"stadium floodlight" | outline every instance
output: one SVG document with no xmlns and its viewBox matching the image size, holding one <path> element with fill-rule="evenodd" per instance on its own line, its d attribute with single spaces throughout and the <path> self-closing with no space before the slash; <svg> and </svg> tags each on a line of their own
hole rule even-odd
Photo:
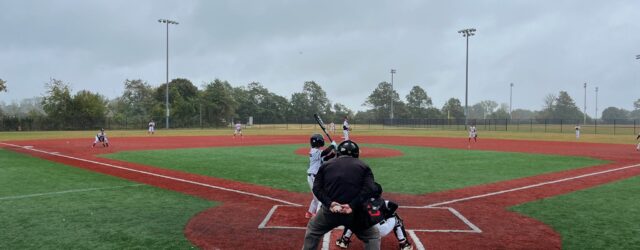
<svg viewBox="0 0 640 250">
<path fill-rule="evenodd" d="M 469 43 L 469 36 L 471 36 L 475 35 L 476 29 L 474 28 L 470 28 L 468 29 L 464 29 L 457 32 L 461 34 L 466 38 L 466 61 L 465 82 L 465 130 L 468 125 L 468 73 Z"/>
<path fill-rule="evenodd" d="M 393 101 L 394 94 L 393 96 L 394 90 L 394 75 L 396 72 L 395 68 L 390 70 L 391 76 L 391 97 L 390 114 L 390 118 L 393 119 L 394 117 L 394 109 L 393 105 L 394 99 Z"/>
<path fill-rule="evenodd" d="M 170 115 L 169 106 L 169 82 L 168 78 L 169 70 L 169 24 L 173 24 L 177 26 L 178 22 L 167 19 L 159 19 L 158 22 L 161 23 L 166 23 L 166 93 L 165 97 L 166 115 L 166 125 L 165 123 L 167 130 L 169 127 L 169 113 Z"/>
<path fill-rule="evenodd" d="M 510 83 L 510 94 L 509 111 L 510 119 L 513 119 L 512 114 L 512 92 L 514 84 L 512 83 Z"/>
</svg>

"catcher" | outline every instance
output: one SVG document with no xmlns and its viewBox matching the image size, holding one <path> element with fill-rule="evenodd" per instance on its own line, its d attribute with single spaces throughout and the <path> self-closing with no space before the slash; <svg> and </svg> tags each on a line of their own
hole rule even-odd
<svg viewBox="0 0 640 250">
<path fill-rule="evenodd" d="M 382 188 L 380 184 L 375 183 L 375 188 L 373 191 L 373 196 L 370 200 L 366 202 L 366 210 L 369 214 L 371 219 L 374 223 L 380 233 L 380 237 L 384 237 L 393 231 L 399 243 L 399 250 L 411 250 L 414 248 L 408 239 L 403 222 L 403 221 L 396 212 L 399 205 L 391 201 L 381 198 Z M 351 241 L 352 232 L 349 228 L 345 228 L 341 237 L 336 241 L 336 245 L 341 248 L 346 249 Z"/>
<path fill-rule="evenodd" d="M 101 142 L 103 147 L 109 147 L 109 144 L 108 139 L 105 132 L 104 133 L 104 128 L 101 128 L 99 133 L 95 136 L 95 140 L 92 146 L 93 147 L 95 147 L 96 144 L 100 142 L 100 144 Z"/>
</svg>

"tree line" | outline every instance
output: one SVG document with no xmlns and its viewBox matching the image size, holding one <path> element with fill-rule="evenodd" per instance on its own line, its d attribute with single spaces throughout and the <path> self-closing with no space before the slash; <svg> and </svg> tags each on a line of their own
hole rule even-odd
<svg viewBox="0 0 640 250">
<path fill-rule="evenodd" d="M 188 79 L 176 78 L 168 84 L 171 127 L 185 127 L 197 124 L 208 127 L 226 126 L 234 121 L 247 122 L 250 116 L 255 123 L 313 123 L 312 113 L 321 114 L 326 122 L 340 122 L 345 115 L 357 120 L 381 120 L 390 118 L 392 101 L 394 118 L 403 119 L 465 119 L 464 108 L 458 98 L 449 98 L 442 107 L 436 107 L 425 89 L 417 85 L 413 86 L 408 94 L 402 98 L 387 81 L 379 83 L 362 104 L 367 110 L 355 113 L 343 104 L 331 101 L 320 84 L 313 81 L 304 82 L 299 92 L 295 92 L 288 98 L 271 92 L 259 82 L 252 82 L 244 86 L 233 87 L 229 82 L 218 79 L 204 84 L 199 88 Z M 52 79 L 45 84 L 46 93 L 42 96 L 23 100 L 20 104 L 0 105 L 0 115 L 24 116 L 33 119 L 47 119 L 49 129 L 63 129 L 86 128 L 101 126 L 107 118 L 120 123 L 130 121 L 142 124 L 154 118 L 161 123 L 166 111 L 165 102 L 167 84 L 153 87 L 142 79 L 125 80 L 122 95 L 110 100 L 101 94 L 83 90 L 74 93 L 68 84 L 59 79 Z M 584 115 L 575 102 L 566 91 L 560 91 L 558 95 L 550 94 L 543 99 L 543 108 L 538 111 L 517 109 L 510 113 L 508 105 L 490 100 L 484 100 L 470 106 L 468 119 L 495 119 L 582 120 Z M 613 107 L 609 107 L 603 110 L 601 119 L 606 122 L 616 119 L 640 119 L 640 98 L 634 104 L 635 110 L 631 111 Z M 6 82 L 0 79 L 0 91 L 6 91 Z M 592 117 L 587 116 L 587 120 L 591 123 Z"/>
</svg>

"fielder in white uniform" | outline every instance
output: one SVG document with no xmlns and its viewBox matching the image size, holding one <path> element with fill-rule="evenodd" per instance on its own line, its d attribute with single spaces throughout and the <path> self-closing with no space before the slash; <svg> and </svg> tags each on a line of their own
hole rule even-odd
<svg viewBox="0 0 640 250">
<path fill-rule="evenodd" d="M 348 140 L 349 140 L 349 133 L 351 129 L 349 124 L 348 121 L 348 117 L 346 116 L 344 117 L 343 128 L 343 136 L 345 141 Z"/>
<path fill-rule="evenodd" d="M 93 144 L 92 147 L 95 147 L 96 144 L 100 142 L 101 144 L 102 142 L 103 147 L 108 147 L 109 145 L 108 139 L 105 132 L 104 133 L 104 128 L 101 128 L 100 132 L 95 136 L 95 139 Z"/>
<path fill-rule="evenodd" d="M 241 137 L 243 136 L 242 133 L 242 126 L 240 122 L 237 122 L 235 125 L 235 130 L 233 135 L 235 139 L 236 135 L 240 135 Z"/>
<path fill-rule="evenodd" d="M 148 134 L 154 134 L 155 130 L 155 122 L 152 120 L 151 120 L 148 125 Z"/>
<path fill-rule="evenodd" d="M 636 147 L 636 150 L 639 151 L 640 151 L 640 143 L 638 143 Z M 639 138 L 640 139 L 640 132 L 636 138 L 636 142 Z"/>
<path fill-rule="evenodd" d="M 575 131 L 576 135 L 576 139 L 579 139 L 580 137 L 580 130 L 581 128 L 579 124 L 576 124 L 575 129 L 576 133 Z"/>
<path fill-rule="evenodd" d="M 475 141 L 473 142 L 477 142 L 477 130 L 475 125 L 471 125 L 469 128 L 469 142 L 470 142 L 472 138 Z"/>
<path fill-rule="evenodd" d="M 312 191 L 313 187 L 313 184 L 315 180 L 315 176 L 317 173 L 324 160 L 327 160 L 334 157 L 333 149 L 337 149 L 337 144 L 333 141 L 330 146 L 323 150 L 320 149 L 325 144 L 323 136 L 319 134 L 315 134 L 310 137 L 310 144 L 311 148 L 309 154 L 309 167 L 307 171 L 307 179 L 309 186 Z M 305 214 L 305 218 L 310 219 L 308 218 L 314 217 L 321 205 L 321 204 L 314 194 L 310 204 L 308 210 Z"/>
</svg>

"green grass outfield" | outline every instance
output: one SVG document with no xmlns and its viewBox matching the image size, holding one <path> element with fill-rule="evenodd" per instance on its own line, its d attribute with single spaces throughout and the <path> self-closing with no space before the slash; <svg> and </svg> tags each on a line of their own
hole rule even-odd
<svg viewBox="0 0 640 250">
<path fill-rule="evenodd" d="M 361 148 L 372 147 L 384 147 L 402 151 L 404 155 L 399 157 L 362 159 L 373 169 L 377 181 L 382 184 L 386 191 L 411 194 L 420 194 L 477 185 L 581 167 L 603 164 L 605 161 L 583 157 L 561 156 L 518 153 L 452 149 L 383 145 L 365 145 Z M 308 156 L 293 154 L 296 149 L 309 146 L 305 144 L 288 145 L 202 148 L 191 149 L 153 150 L 120 152 L 101 156 L 103 157 L 192 173 L 251 183 L 298 192 L 309 192 L 306 176 L 308 165 Z"/>
<path fill-rule="evenodd" d="M 544 199 L 512 207 L 511 210 L 533 217 L 551 226 L 562 235 L 563 249 L 640 249 L 640 176 L 559 196 Z"/>
<path fill-rule="evenodd" d="M 360 135 L 375 136 L 412 136 L 465 138 L 469 134 L 465 131 L 456 131 L 436 129 L 401 129 L 397 128 L 389 129 L 383 129 L 376 127 L 361 126 L 357 127 L 352 132 L 352 136 L 355 138 Z M 0 141 L 32 140 L 41 139 L 86 138 L 92 141 L 98 130 L 91 130 L 89 131 L 46 131 L 0 132 Z M 524 140 L 561 141 L 567 141 L 576 142 L 574 133 L 552 133 L 521 131 L 489 131 L 479 130 L 479 139 L 486 138 Z M 305 126 L 276 127 L 262 126 L 243 129 L 243 134 L 247 136 L 262 135 L 308 135 L 321 132 L 317 125 L 315 126 L 307 125 Z M 628 131 L 623 134 L 595 134 L 584 132 L 579 141 L 582 142 L 589 142 L 623 144 L 635 144 L 636 135 Z M 155 136 L 199 136 L 232 135 L 234 130 L 228 129 L 158 129 Z M 148 136 L 146 130 L 106 130 L 107 133 L 112 140 L 120 137 Z M 336 133 L 337 136 L 342 133 Z"/>
<path fill-rule="evenodd" d="M 0 149 L 0 249 L 188 249 L 193 247 L 184 236 L 183 228 L 193 215 L 217 203 L 154 187 L 143 185 L 113 177 L 28 156 Z"/>
</svg>

